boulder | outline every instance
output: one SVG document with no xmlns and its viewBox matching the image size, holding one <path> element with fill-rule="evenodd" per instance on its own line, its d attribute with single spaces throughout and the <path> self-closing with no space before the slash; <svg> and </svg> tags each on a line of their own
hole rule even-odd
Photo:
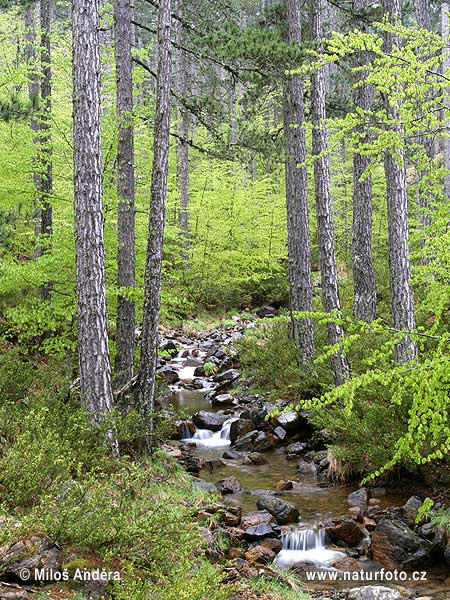
<svg viewBox="0 0 450 600">
<path fill-rule="evenodd" d="M 286 524 L 298 520 L 299 512 L 295 506 L 282 498 L 268 495 L 262 495 L 257 502 L 257 508 L 260 510 L 266 510 L 273 515 L 279 525 Z"/>
<path fill-rule="evenodd" d="M 250 565 L 262 565 L 272 561 L 275 557 L 275 553 L 269 548 L 257 545 L 245 552 L 244 556 Z"/>
<path fill-rule="evenodd" d="M 282 412 L 278 415 L 275 419 L 276 426 L 282 427 L 287 433 L 291 434 L 296 433 L 300 428 L 300 424 L 304 425 L 307 424 L 306 420 L 303 420 L 301 416 L 299 411 L 293 410 L 292 411 Z"/>
<path fill-rule="evenodd" d="M 258 310 L 256 314 L 260 318 L 271 318 L 275 317 L 279 315 L 279 312 L 275 307 L 271 306 L 265 306 Z"/>
<path fill-rule="evenodd" d="M 308 475 L 317 475 L 317 467 L 315 463 L 311 462 L 309 463 L 302 459 L 298 462 L 297 467 L 297 469 L 299 473 L 299 474 Z"/>
<path fill-rule="evenodd" d="M 265 538 L 273 538 L 276 534 L 274 527 L 270 524 L 259 524 L 261 525 L 252 526 L 247 528 L 244 533 L 244 537 L 249 541 L 256 541 L 261 540 Z"/>
<path fill-rule="evenodd" d="M 181 457 L 178 461 L 188 473 L 194 474 L 198 474 L 200 472 L 202 465 L 201 459 L 191 454 L 186 454 Z"/>
<path fill-rule="evenodd" d="M 350 518 L 344 518 L 333 525 L 325 527 L 326 533 L 333 542 L 343 542 L 351 546 L 358 543 L 365 537 L 365 533 L 360 525 Z"/>
<path fill-rule="evenodd" d="M 192 483 L 193 487 L 195 487 L 205 492 L 212 492 L 217 493 L 217 489 L 214 483 L 205 481 L 198 480 L 194 480 Z"/>
<path fill-rule="evenodd" d="M 29 581 L 35 581 L 35 569 L 42 569 L 59 571 L 61 567 L 61 559 L 60 550 L 45 539 L 36 536 L 31 538 L 20 541 L 0 547 L 0 577 L 5 579 L 22 580 L 21 573 L 25 572 L 29 573 Z"/>
<path fill-rule="evenodd" d="M 216 396 L 211 400 L 211 404 L 214 406 L 223 407 L 231 407 L 237 405 L 238 403 L 237 399 L 230 394 L 221 394 Z"/>
<path fill-rule="evenodd" d="M 422 538 L 416 533 L 405 523 L 399 520 L 392 519 L 388 515 L 379 522 L 372 535 L 372 549 L 373 559 L 390 568 L 424 567 L 432 563 L 432 543 Z"/>
<path fill-rule="evenodd" d="M 223 494 L 230 494 L 239 493 L 243 491 L 241 484 L 237 478 L 233 476 L 223 479 L 216 483 L 216 488 Z"/>
<path fill-rule="evenodd" d="M 225 415 L 220 413 L 215 413 L 204 411 L 200 411 L 191 416 L 194 423 L 198 428 L 211 430 L 212 431 L 220 431 L 224 423 L 229 419 L 229 415 Z"/>
<path fill-rule="evenodd" d="M 368 493 L 366 488 L 360 488 L 360 489 L 350 494 L 347 498 L 348 504 L 352 507 L 359 507 L 362 509 L 366 509 L 368 504 Z"/>
<path fill-rule="evenodd" d="M 401 600 L 405 597 L 398 591 L 384 586 L 365 586 L 363 587 L 355 588 L 347 592 L 346 600 Z"/>
<path fill-rule="evenodd" d="M 266 464 L 267 462 L 263 455 L 259 453 L 255 452 L 251 452 L 244 456 L 244 457 L 242 461 L 242 464 L 250 464 L 259 465 Z"/>
<path fill-rule="evenodd" d="M 254 424 L 252 420 L 248 419 L 244 419 L 240 418 L 235 421 L 231 424 L 230 433 L 230 439 L 232 444 L 236 442 L 240 438 L 241 438 L 248 433 L 254 431 Z"/>
<path fill-rule="evenodd" d="M 243 457 L 242 453 L 231 449 L 225 451 L 222 455 L 224 459 L 233 460 L 237 460 Z"/>
<path fill-rule="evenodd" d="M 359 571 L 361 568 L 358 561 L 354 558 L 348 557 L 341 557 L 334 561 L 332 564 L 333 567 L 341 571 L 353 572 L 354 571 Z"/>
<path fill-rule="evenodd" d="M 245 530 L 250 527 L 252 527 L 263 524 L 269 524 L 275 522 L 273 517 L 266 509 L 261 511 L 255 511 L 248 514 L 242 517 L 241 524 L 241 529 Z"/>
<path fill-rule="evenodd" d="M 179 375 L 177 371 L 167 366 L 165 366 L 160 369 L 159 369 L 157 373 L 159 378 L 165 383 L 168 384 L 172 384 L 176 383 L 179 379 Z"/>
<path fill-rule="evenodd" d="M 282 480 L 281 480 L 276 483 L 275 488 L 279 491 L 281 491 L 292 490 L 294 486 L 294 482 L 289 480 L 288 481 Z"/>
<path fill-rule="evenodd" d="M 252 431 L 237 439 L 233 444 L 235 449 L 239 451 L 247 451 L 252 449 L 254 440 L 258 437 L 258 431 Z"/>
<path fill-rule="evenodd" d="M 291 444 L 286 448 L 287 458 L 287 460 L 295 460 L 299 458 L 300 456 L 304 454 L 308 446 L 306 443 L 300 442 L 296 442 Z"/>
<path fill-rule="evenodd" d="M 195 433 L 197 429 L 193 422 L 187 419 L 183 419 L 176 422 L 177 434 L 180 439 L 187 439 L 192 437 Z"/>
<path fill-rule="evenodd" d="M 256 452 L 264 452 L 268 451 L 272 449 L 277 446 L 278 440 L 273 434 L 264 432 L 260 432 L 253 442 L 253 447 L 252 449 Z"/>
<path fill-rule="evenodd" d="M 172 340 L 163 340 L 161 344 L 160 345 L 160 351 L 167 353 L 172 357 L 177 355 L 178 353 L 178 348 L 176 343 Z"/>
<path fill-rule="evenodd" d="M 412 527 L 414 526 L 418 512 L 422 505 L 421 499 L 417 496 L 411 496 L 408 500 L 403 507 L 403 513 L 406 520 L 408 524 Z"/>
<path fill-rule="evenodd" d="M 266 538 L 261 541 L 260 544 L 263 547 L 268 548 L 276 554 L 280 552 L 282 549 L 282 543 L 279 539 L 273 538 Z"/>
<path fill-rule="evenodd" d="M 235 369 L 229 369 L 215 376 L 214 379 L 221 387 L 229 386 L 235 383 L 241 377 L 241 373 Z"/>
<path fill-rule="evenodd" d="M 275 428 L 273 433 L 278 437 L 280 441 L 284 441 L 287 436 L 287 432 L 286 431 L 283 427 L 279 426 Z"/>
</svg>

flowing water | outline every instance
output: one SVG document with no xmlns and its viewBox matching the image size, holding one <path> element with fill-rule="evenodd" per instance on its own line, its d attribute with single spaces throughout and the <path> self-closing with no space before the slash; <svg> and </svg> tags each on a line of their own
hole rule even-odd
<svg viewBox="0 0 450 600">
<path fill-rule="evenodd" d="M 318 525 L 329 519 L 340 517 L 348 512 L 347 496 L 355 490 L 354 486 L 334 485 L 320 481 L 312 475 L 299 475 L 296 469 L 296 461 L 287 461 L 283 447 L 263 454 L 267 464 L 257 465 L 242 464 L 242 460 L 223 460 L 223 453 L 230 444 L 230 427 L 235 418 L 230 417 L 219 432 L 198 429 L 193 436 L 186 427 L 183 441 L 195 444 L 197 453 L 206 461 L 211 461 L 216 465 L 212 470 L 204 469 L 199 476 L 204 480 L 214 482 L 229 476 L 237 476 L 244 490 L 241 494 L 227 495 L 227 501 L 241 504 L 244 514 L 256 510 L 257 497 L 266 492 L 279 495 L 296 506 L 300 514 L 299 523 L 281 537 L 283 546 L 274 563 L 283 568 L 288 568 L 302 562 L 316 564 L 320 569 L 333 570 L 331 563 L 348 555 L 329 546 L 324 529 Z M 173 394 L 167 402 L 184 416 L 202 410 L 216 412 L 220 410 L 211 406 L 205 395 L 213 385 L 205 378 L 203 390 L 186 388 L 193 382 L 195 366 L 184 366 L 184 361 L 178 358 L 170 363 L 178 369 L 181 385 L 172 386 Z M 417 589 L 422 595 L 427 593 L 440 600 L 450 600 L 448 576 L 448 569 L 429 569 L 429 582 L 417 584 L 411 581 L 403 584 Z M 381 506 L 400 506 L 412 495 L 408 490 L 383 497 Z M 361 568 L 368 572 L 377 572 L 381 566 L 371 561 L 360 561 Z M 275 485 L 281 480 L 290 480 L 293 484 L 292 489 L 278 492 Z M 320 588 L 351 587 L 362 583 L 322 584 L 313 584 Z"/>
</svg>

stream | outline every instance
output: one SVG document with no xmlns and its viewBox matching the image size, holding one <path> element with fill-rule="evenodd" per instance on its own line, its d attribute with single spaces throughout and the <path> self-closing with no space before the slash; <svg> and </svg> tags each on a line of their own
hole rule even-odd
<svg viewBox="0 0 450 600">
<path fill-rule="evenodd" d="M 331 565 L 336 559 L 350 557 L 348 552 L 331 544 L 322 526 L 325 522 L 345 516 L 349 512 L 348 495 L 355 491 L 355 486 L 333 484 L 312 474 L 299 474 L 296 460 L 287 460 L 285 446 L 277 447 L 263 453 L 265 464 L 245 464 L 240 460 L 223 458 L 224 452 L 231 450 L 230 433 L 231 425 L 246 407 L 238 405 L 226 408 L 212 405 L 208 396 L 215 387 L 214 377 L 195 377 L 196 370 L 211 348 L 202 348 L 202 341 L 185 340 L 181 341 L 182 350 L 177 355 L 166 362 L 165 367 L 178 372 L 178 381 L 170 385 L 171 393 L 164 401 L 165 407 L 187 418 L 200 411 L 228 416 L 218 431 L 199 428 L 193 434 L 186 425 L 182 431 L 182 441 L 207 468 L 202 468 L 198 476 L 203 481 L 214 484 L 229 477 L 237 477 L 243 489 L 239 492 L 227 494 L 225 502 L 240 506 L 243 516 L 258 510 L 256 504 L 262 494 L 275 495 L 297 507 L 299 514 L 298 522 L 285 528 L 281 536 L 282 548 L 275 558 L 275 564 L 283 568 L 289 568 L 300 562 L 312 563 L 322 569 L 334 569 Z M 440 600 L 448 600 L 450 596 L 449 567 L 429 567 L 427 582 L 402 581 L 395 584 Z M 411 495 L 411 490 L 398 488 L 393 492 L 389 490 L 379 501 L 380 508 L 403 506 Z M 307 584 L 313 589 L 329 589 L 358 587 L 365 584 L 361 581 L 355 582 L 340 582 Z M 353 558 L 358 557 L 359 568 L 367 572 L 377 572 L 382 566 L 366 557 L 349 553 Z M 279 481 L 288 482 L 292 488 L 279 490 Z M 389 583 L 377 581 L 376 585 L 389 585 Z"/>
</svg>

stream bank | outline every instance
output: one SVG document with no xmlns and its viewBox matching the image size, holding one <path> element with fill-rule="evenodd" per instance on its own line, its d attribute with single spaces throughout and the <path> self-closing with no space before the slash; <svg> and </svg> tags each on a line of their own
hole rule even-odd
<svg viewBox="0 0 450 600">
<path fill-rule="evenodd" d="M 265 398 L 245 392 L 249 387 L 240 373 L 238 357 L 229 351 L 233 344 L 255 322 L 235 317 L 235 326 L 187 335 L 176 331 L 168 331 L 161 347 L 169 354 L 160 363 L 160 374 L 171 391 L 163 401 L 165 409 L 184 416 L 177 421 L 178 438 L 166 449 L 196 478 L 194 484 L 205 490 L 223 495 L 219 503 L 215 499 L 197 515 L 197 519 L 208 526 L 203 529 L 204 537 L 210 547 L 210 559 L 217 562 L 226 558 L 230 578 L 254 577 L 273 564 L 283 569 L 291 569 L 304 578 L 312 571 L 337 573 L 341 579 L 354 575 L 353 580 L 308 584 L 307 589 L 333 590 L 343 598 L 395 600 L 401 598 L 425 596 L 444 600 L 450 598 L 450 548 L 446 532 L 426 522 L 415 525 L 417 512 L 427 491 L 408 481 L 357 489 L 353 486 L 336 484 L 328 479 L 331 468 L 326 447 L 326 435 L 311 429 L 306 412 L 290 410 L 271 417 L 273 412 L 284 409 L 288 401 L 268 402 Z M 401 581 L 382 581 L 372 590 L 376 575 L 381 569 L 405 571 Z M 425 571 L 427 580 L 413 581 L 413 571 Z"/>
</svg>

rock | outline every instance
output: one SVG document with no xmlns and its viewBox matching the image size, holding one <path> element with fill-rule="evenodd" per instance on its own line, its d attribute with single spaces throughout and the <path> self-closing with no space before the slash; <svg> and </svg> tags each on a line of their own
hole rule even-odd
<svg viewBox="0 0 450 600">
<path fill-rule="evenodd" d="M 268 548 L 274 552 L 276 554 L 281 551 L 282 547 L 282 543 L 279 539 L 273 538 L 266 538 L 261 541 L 260 544 L 263 547 Z"/>
<path fill-rule="evenodd" d="M 260 545 L 257 545 L 245 552 L 244 557 L 248 561 L 250 565 L 266 564 L 271 561 L 275 558 L 275 553 L 268 548 L 264 547 Z"/>
<path fill-rule="evenodd" d="M 228 370 L 215 376 L 214 379 L 217 383 L 219 383 L 221 387 L 225 385 L 230 385 L 234 383 L 241 377 L 241 373 L 233 368 Z"/>
<path fill-rule="evenodd" d="M 299 458 L 302 454 L 304 454 L 307 448 L 307 444 L 302 442 L 297 442 L 290 444 L 286 449 L 287 456 L 287 460 L 295 460 Z"/>
<path fill-rule="evenodd" d="M 233 460 L 237 460 L 243 457 L 242 453 L 231 449 L 230 450 L 226 450 L 222 455 L 224 459 Z"/>
<path fill-rule="evenodd" d="M 214 483 L 205 481 L 195 481 L 195 479 L 192 483 L 193 487 L 196 487 L 201 490 L 205 492 L 212 492 L 217 493 L 217 489 Z"/>
<path fill-rule="evenodd" d="M 197 457 L 191 454 L 187 454 L 182 456 L 178 461 L 188 473 L 194 474 L 198 474 L 200 472 L 202 464 L 201 465 L 201 460 Z"/>
<path fill-rule="evenodd" d="M 167 353 L 172 357 L 177 355 L 178 353 L 178 348 L 176 344 L 173 340 L 164 340 L 160 345 L 160 351 Z"/>
<path fill-rule="evenodd" d="M 220 431 L 225 421 L 229 419 L 229 415 L 225 415 L 220 413 L 215 413 L 204 411 L 199 411 L 193 415 L 192 419 L 194 423 L 198 428 L 211 430 L 212 431 Z"/>
<path fill-rule="evenodd" d="M 238 439 L 234 444 L 234 449 L 241 451 L 252 450 L 254 440 L 258 437 L 258 431 L 251 431 Z"/>
<path fill-rule="evenodd" d="M 297 467 L 297 469 L 300 474 L 307 475 L 317 475 L 317 467 L 314 462 L 309 463 L 302 459 L 298 462 Z"/>
<path fill-rule="evenodd" d="M 294 482 L 291 481 L 287 481 L 281 480 L 276 483 L 275 488 L 280 491 L 292 490 L 294 486 Z"/>
<path fill-rule="evenodd" d="M 352 493 L 347 497 L 347 501 L 350 506 L 355 507 L 359 507 L 363 509 L 367 508 L 368 500 L 368 493 L 366 488 L 360 488 L 360 489 Z"/>
<path fill-rule="evenodd" d="M 275 317 L 279 315 L 279 312 L 275 307 L 271 306 L 265 306 L 258 310 L 256 313 L 259 318 L 271 318 Z"/>
<path fill-rule="evenodd" d="M 274 519 L 272 515 L 266 510 L 260 511 L 255 511 L 248 514 L 242 517 L 241 524 L 241 528 L 245 530 L 245 529 L 262 524 L 266 524 L 273 523 Z"/>
<path fill-rule="evenodd" d="M 180 420 L 176 422 L 177 434 L 180 439 L 186 439 L 190 438 L 194 435 L 196 431 L 196 427 L 193 422 L 187 419 L 183 419 L 185 420 Z"/>
<path fill-rule="evenodd" d="M 445 560 L 449 566 L 450 564 L 450 546 L 447 546 L 444 552 L 444 556 Z"/>
<path fill-rule="evenodd" d="M 159 378 L 162 379 L 163 382 L 167 384 L 171 384 L 176 383 L 179 379 L 179 375 L 177 371 L 167 366 L 165 366 L 160 369 L 159 369 L 157 373 Z"/>
<path fill-rule="evenodd" d="M 224 524 L 230 527 L 236 527 L 239 525 L 240 521 L 240 516 L 229 511 L 225 511 L 223 515 L 223 520 Z"/>
<path fill-rule="evenodd" d="M 216 396 L 212 399 L 211 404 L 214 406 L 225 407 L 229 407 L 237 405 L 238 403 L 237 399 L 230 394 L 221 394 L 217 396 Z"/>
<path fill-rule="evenodd" d="M 374 497 L 382 497 L 386 495 L 386 488 L 382 487 L 373 487 L 371 490 L 371 496 Z"/>
<path fill-rule="evenodd" d="M 274 434 L 278 437 L 280 441 L 284 441 L 287 436 L 287 433 L 285 429 L 280 426 L 279 426 L 274 429 Z"/>
<path fill-rule="evenodd" d="M 244 456 L 243 461 L 242 459 L 242 464 L 250 464 L 259 465 L 266 464 L 267 462 L 263 455 L 259 453 L 255 452 L 250 452 L 248 455 Z"/>
<path fill-rule="evenodd" d="M 182 451 L 179 448 L 167 445 L 168 444 L 162 444 L 161 448 L 165 453 L 175 459 L 180 459 L 183 455 Z"/>
<path fill-rule="evenodd" d="M 431 523 L 425 523 L 425 524 L 419 527 L 418 527 L 417 531 L 420 536 L 426 539 L 430 540 L 434 537 L 435 533 L 435 526 Z"/>
<path fill-rule="evenodd" d="M 360 525 L 353 520 L 348 518 L 344 518 L 333 525 L 325 527 L 328 537 L 334 542 L 344 542 L 345 544 L 352 545 L 356 544 L 362 540 L 366 535 Z"/>
<path fill-rule="evenodd" d="M 10 587 L 5 587 L 0 585 L 0 600 L 32 600 L 33 597 L 36 597 L 35 594 L 30 593 L 23 589 L 13 589 Z"/>
<path fill-rule="evenodd" d="M 294 505 L 283 499 L 274 496 L 264 495 L 257 500 L 257 508 L 261 510 L 266 510 L 274 516 L 278 524 L 283 525 L 297 520 L 299 516 L 299 512 Z"/>
<path fill-rule="evenodd" d="M 431 542 L 422 538 L 416 533 L 405 523 L 399 520 L 393 520 L 389 516 L 382 519 L 378 524 L 372 535 L 372 549 L 373 559 L 390 568 L 424 567 L 432 563 L 432 546 Z"/>
<path fill-rule="evenodd" d="M 238 479 L 233 476 L 223 479 L 216 483 L 216 488 L 223 494 L 230 494 L 239 493 L 243 491 L 243 489 Z"/>
<path fill-rule="evenodd" d="M 268 451 L 272 449 L 276 446 L 278 441 L 275 436 L 269 433 L 264 432 L 260 432 L 253 442 L 253 450 L 256 452 L 264 452 Z"/>
<path fill-rule="evenodd" d="M 31 538 L 0 547 L 0 577 L 7 579 L 15 579 L 21 581 L 20 573 L 24 570 L 29 571 L 30 575 L 29 581 L 34 581 L 35 569 L 42 569 L 58 571 L 61 567 L 61 559 L 60 550 L 45 539 L 36 536 Z"/>
<path fill-rule="evenodd" d="M 363 513 L 362 509 L 358 506 L 353 506 L 349 508 L 350 517 L 351 516 L 354 520 L 361 521 L 362 519 Z"/>
<path fill-rule="evenodd" d="M 403 513 L 407 522 L 411 527 L 415 525 L 415 522 L 418 512 L 422 505 L 421 499 L 417 496 L 411 496 L 408 500 L 403 507 Z"/>
<path fill-rule="evenodd" d="M 244 533 L 245 538 L 250 541 L 260 540 L 265 538 L 274 537 L 276 534 L 275 530 L 272 525 L 268 524 L 260 524 L 262 525 L 252 526 L 247 528 Z"/>
<path fill-rule="evenodd" d="M 355 571 L 359 571 L 361 568 L 358 561 L 354 558 L 348 557 L 339 558 L 332 563 L 332 566 L 341 571 L 345 571 L 350 572 Z"/>
<path fill-rule="evenodd" d="M 231 559 L 239 559 L 244 557 L 244 552 L 242 549 L 235 547 L 230 547 L 227 552 L 227 556 Z"/>
<path fill-rule="evenodd" d="M 374 531 L 376 528 L 377 524 L 375 520 L 368 517 L 364 517 L 363 522 L 364 527 L 370 532 Z"/>
<path fill-rule="evenodd" d="M 275 419 L 276 425 L 282 427 L 287 433 L 291 434 L 295 433 L 300 430 L 301 426 L 305 427 L 308 426 L 306 419 L 302 417 L 300 412 L 295 410 L 285 412 L 281 412 Z"/>
<path fill-rule="evenodd" d="M 365 586 L 348 590 L 346 598 L 348 600 L 401 600 L 405 597 L 398 591 L 384 586 Z"/>
<path fill-rule="evenodd" d="M 253 421 L 249 419 L 244 419 L 240 418 L 235 421 L 231 424 L 230 435 L 230 440 L 233 445 L 238 439 L 251 432 L 255 430 Z"/>
<path fill-rule="evenodd" d="M 381 500 L 378 498 L 371 498 L 369 501 L 368 505 L 372 507 L 375 506 L 379 506 L 381 504 Z"/>
</svg>

